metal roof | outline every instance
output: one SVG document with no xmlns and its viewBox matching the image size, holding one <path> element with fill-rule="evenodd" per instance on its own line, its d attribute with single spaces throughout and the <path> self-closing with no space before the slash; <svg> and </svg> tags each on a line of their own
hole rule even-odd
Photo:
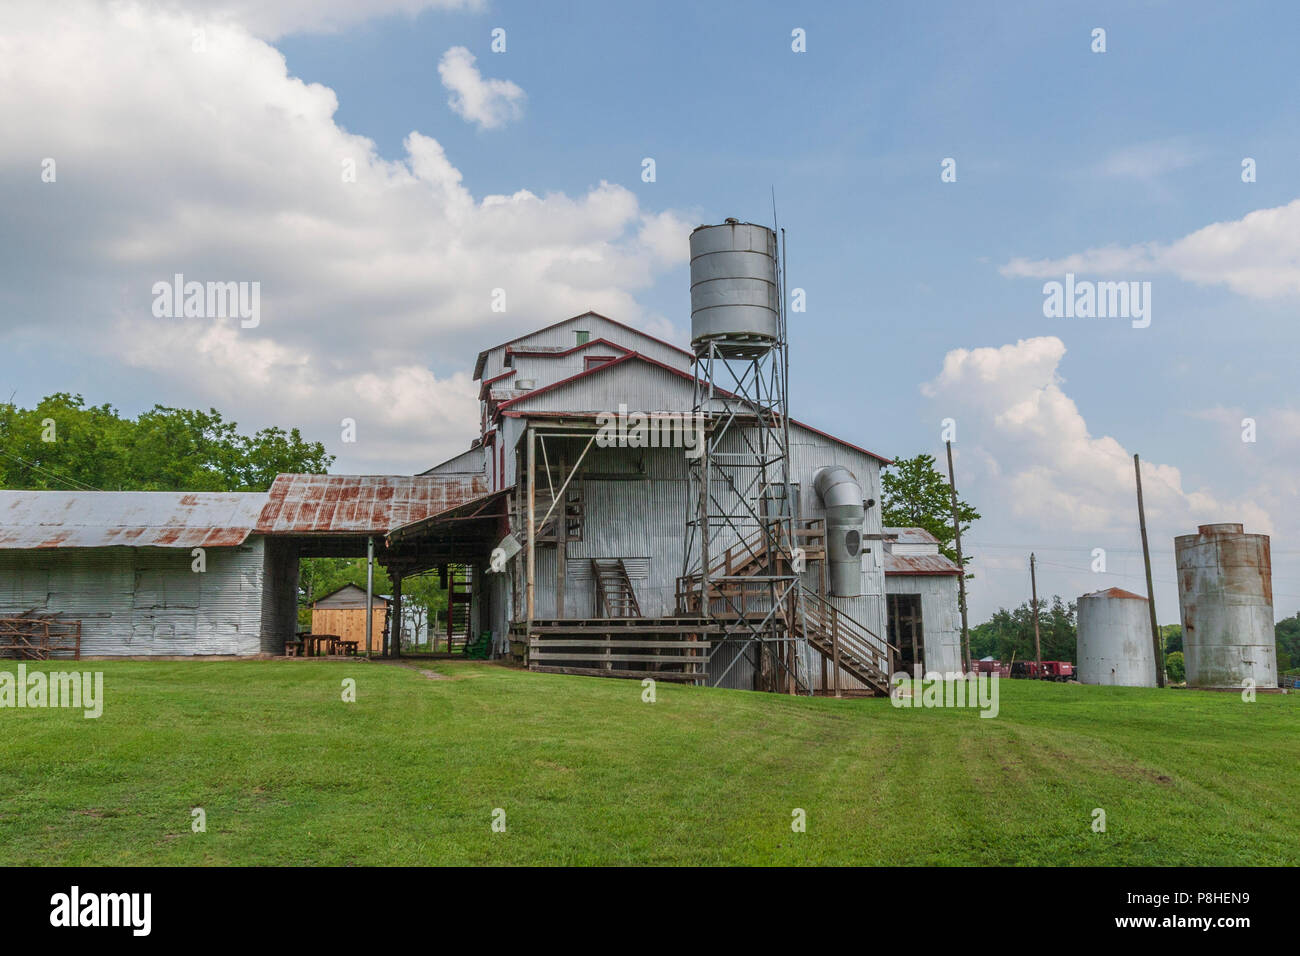
<svg viewBox="0 0 1300 956">
<path fill-rule="evenodd" d="M 282 474 L 277 477 L 269 492 L 269 497 L 254 530 L 267 534 L 327 534 L 340 533 L 386 535 L 389 530 L 439 513 L 487 493 L 487 476 L 474 474 L 442 474 L 413 476 Z"/>
<path fill-rule="evenodd" d="M 548 331 L 569 322 L 589 316 L 597 317 L 625 330 L 668 347 L 688 357 L 694 357 L 692 353 L 678 346 L 638 329 L 599 313 L 590 310 L 567 318 L 537 330 L 533 330 L 508 341 L 491 347 L 480 352 L 477 358 L 473 376 L 474 381 L 481 378 L 488 354 L 495 349 L 510 346 L 516 343 Z"/>
<path fill-rule="evenodd" d="M 1083 595 L 1084 597 L 1130 599 L 1144 601 L 1148 599 L 1132 592 L 1116 587 L 1100 590 Z"/>
<path fill-rule="evenodd" d="M 956 563 L 941 553 L 897 553 L 890 549 L 894 544 L 913 545 L 932 545 L 937 550 L 940 543 L 934 535 L 919 527 L 885 527 L 883 533 L 891 538 L 883 550 L 883 564 L 886 575 L 947 575 L 956 576 L 960 574 L 960 568 Z"/>
<path fill-rule="evenodd" d="M 268 498 L 265 493 L 182 492 L 16 491 L 0 491 L 0 549 L 92 548 L 118 546 L 183 548 L 237 546 L 249 536 Z"/>
<path fill-rule="evenodd" d="M 939 540 L 933 535 L 922 528 L 916 527 L 887 527 L 883 529 L 885 536 L 896 536 L 897 543 L 908 544 L 927 544 L 940 545 Z"/>
<path fill-rule="evenodd" d="M 947 575 L 956 576 L 960 574 L 960 570 L 956 564 L 944 555 L 898 555 L 886 550 L 883 555 L 885 575 L 931 575 L 936 576 Z"/>
</svg>

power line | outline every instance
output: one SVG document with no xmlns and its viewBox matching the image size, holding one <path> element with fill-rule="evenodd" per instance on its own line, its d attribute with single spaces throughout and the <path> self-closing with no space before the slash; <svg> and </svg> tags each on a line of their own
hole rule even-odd
<svg viewBox="0 0 1300 956">
<path fill-rule="evenodd" d="M 61 481 L 77 490 L 97 491 L 101 490 L 76 479 L 68 478 L 9 452 L 0 449 L 0 454 L 24 466 L 35 470 L 57 481 Z"/>
</svg>

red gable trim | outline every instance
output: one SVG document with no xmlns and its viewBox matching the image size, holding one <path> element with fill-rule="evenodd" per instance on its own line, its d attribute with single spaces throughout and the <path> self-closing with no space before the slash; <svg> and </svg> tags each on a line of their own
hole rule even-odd
<svg viewBox="0 0 1300 956">
<path fill-rule="evenodd" d="M 636 352 L 629 352 L 628 354 L 527 393 L 499 404 L 495 414 L 510 417 L 527 417 L 528 412 L 508 412 L 509 407 L 530 397 L 546 393 L 586 377 L 599 374 L 627 362 L 636 360 L 650 364 L 688 381 L 694 380 L 691 374 Z M 826 439 L 876 459 L 885 465 L 893 464 L 891 460 L 792 418 L 790 423 L 808 430 Z M 718 388 L 718 392 L 726 397 L 734 397 L 731 393 Z"/>
<path fill-rule="evenodd" d="M 496 348 L 507 347 L 532 336 L 545 332 L 572 321 L 589 316 L 598 318 L 663 345 L 689 357 L 694 358 L 692 353 L 673 344 L 650 334 L 604 315 L 593 311 L 588 311 L 561 320 L 540 329 L 531 331 L 506 342 L 489 348 L 480 352 L 476 363 L 474 379 L 481 377 L 484 362 L 488 353 Z"/>
</svg>

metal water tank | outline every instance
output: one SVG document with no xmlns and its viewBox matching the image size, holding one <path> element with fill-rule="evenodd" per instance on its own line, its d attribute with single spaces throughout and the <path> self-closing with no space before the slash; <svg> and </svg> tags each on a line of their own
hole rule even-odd
<svg viewBox="0 0 1300 956">
<path fill-rule="evenodd" d="M 1261 688 L 1277 688 L 1277 665 L 1272 597 L 1270 538 L 1266 535 L 1245 533 L 1242 524 L 1224 523 L 1199 526 L 1197 534 L 1176 537 L 1175 546 L 1187 682 L 1189 687 L 1239 689 L 1248 678 Z"/>
<path fill-rule="evenodd" d="M 1110 588 L 1079 596 L 1077 603 L 1077 644 L 1078 678 L 1081 683 L 1103 685 L 1153 687 L 1157 686 L 1157 673 L 1147 600 L 1141 596 L 1119 588 Z"/>
<path fill-rule="evenodd" d="M 728 219 L 724 224 L 699 226 L 690 234 L 692 333 L 692 345 L 697 354 L 707 350 L 709 343 L 716 343 L 718 351 L 727 355 L 760 355 L 770 349 L 780 336 L 776 238 L 773 231 L 763 226 Z"/>
</svg>

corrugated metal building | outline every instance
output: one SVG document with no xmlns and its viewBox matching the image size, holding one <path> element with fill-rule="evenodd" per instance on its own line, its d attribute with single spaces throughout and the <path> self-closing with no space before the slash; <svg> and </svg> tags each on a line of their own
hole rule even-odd
<svg viewBox="0 0 1300 956">
<path fill-rule="evenodd" d="M 280 475 L 268 493 L 0 491 L 0 616 L 16 616 L 33 611 L 81 621 L 83 656 L 187 656 L 280 654 L 297 629 L 298 565 L 301 556 L 365 556 L 368 539 L 375 540 L 377 559 L 398 573 L 425 560 L 408 549 L 387 547 L 384 539 L 389 529 L 442 513 L 486 491 L 482 475 L 394 476 Z"/>
<path fill-rule="evenodd" d="M 295 594 L 273 586 L 290 576 L 289 555 L 251 532 L 266 502 L 265 494 L 136 492 L 0 491 L 0 616 L 19 615 L 33 610 L 82 621 L 82 654 L 91 655 L 248 655 L 283 650 L 283 616 L 293 611 Z"/>
<path fill-rule="evenodd" d="M 683 619 L 684 539 L 693 502 L 687 502 L 695 394 L 691 353 L 595 313 L 584 313 L 481 352 L 474 371 L 481 384 L 481 428 L 470 448 L 418 476 L 280 475 L 267 494 L 0 492 L 0 613 L 56 610 L 83 620 L 84 654 L 276 654 L 295 630 L 299 558 L 363 555 L 370 546 L 395 583 L 390 618 L 401 619 L 401 579 L 411 574 L 463 564 L 472 589 L 466 628 L 472 635 L 490 631 L 497 653 L 507 653 L 522 621 L 549 621 L 601 628 L 610 615 L 610 584 L 602 567 L 613 562 L 632 618 L 680 637 L 671 618 Z M 882 527 L 880 470 L 888 459 L 792 418 L 789 439 L 792 510 L 813 558 L 798 570 L 802 589 L 828 613 L 898 649 L 891 665 L 958 670 L 956 568 L 923 531 Z M 857 595 L 830 598 L 826 586 L 826 511 L 813 477 L 830 466 L 846 468 L 860 489 L 865 509 Z M 663 441 L 607 447 L 594 437 L 611 414 L 648 416 Z M 756 686 L 756 663 L 726 645 L 707 660 L 708 682 L 743 688 Z M 530 446 L 534 452 L 536 546 L 513 553 L 528 535 L 527 471 Z M 833 677 L 811 660 L 803 665 L 814 688 L 829 689 Z M 742 451 L 751 438 L 742 424 L 728 433 L 724 450 Z M 710 546 L 744 555 L 744 543 L 717 535 Z M 190 571 L 193 548 L 205 548 L 206 572 Z M 835 686 L 869 688 L 846 671 Z M 712 488 L 711 496 L 739 495 L 736 489 Z M 725 406 L 729 394 L 718 390 L 711 400 Z"/>
<path fill-rule="evenodd" d="M 521 542 L 526 537 L 525 474 L 529 431 L 538 435 L 539 523 L 568 475 L 572 478 L 559 505 L 579 513 L 561 544 L 554 531 L 541 533 L 534 556 L 534 620 L 601 618 L 594 560 L 621 559 L 642 617 L 652 619 L 675 614 L 687 521 L 687 464 L 681 447 L 592 447 L 588 441 L 602 415 L 632 410 L 657 420 L 680 418 L 694 406 L 691 353 L 589 312 L 481 352 L 475 368 L 482 406 L 482 433 L 469 450 L 431 469 L 427 474 L 483 473 L 490 489 L 508 499 L 501 534 L 510 529 Z M 880 469 L 888 459 L 798 421 L 792 421 L 789 448 L 795 513 L 802 522 L 825 519 L 825 509 L 813 488 L 813 475 L 826 466 L 843 465 L 856 477 L 866 503 L 859 596 L 831 599 L 836 608 L 876 635 L 894 634 L 904 617 L 917 642 L 915 657 L 926 670 L 960 670 L 956 565 L 940 554 L 937 541 L 918 529 L 884 529 L 880 512 Z M 493 612 L 480 620 L 492 630 L 499 653 L 508 649 L 511 626 L 525 618 L 525 553 L 485 577 Z M 727 670 L 725 686 L 753 687 L 754 665 L 742 660 Z M 803 586 L 818 591 L 822 562 L 813 562 L 802 573 Z M 731 661 L 721 653 L 708 669 L 715 680 Z M 826 687 L 822 667 L 811 667 L 813 686 Z M 849 677 L 841 678 L 844 687 L 863 686 Z M 746 439 L 738 431 L 733 438 L 738 450 Z M 734 542 L 717 540 L 719 550 Z"/>
</svg>

